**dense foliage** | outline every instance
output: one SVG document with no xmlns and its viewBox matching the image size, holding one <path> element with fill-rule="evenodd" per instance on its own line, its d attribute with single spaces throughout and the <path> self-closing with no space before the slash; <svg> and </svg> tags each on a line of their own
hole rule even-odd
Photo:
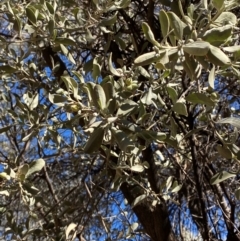
<svg viewBox="0 0 240 241">
<path fill-rule="evenodd" d="M 86 1 L 82 0 L 24 1 L 5 0 L 0 3 L 0 74 L 0 141 L 1 185 L 0 190 L 1 240 L 133 240 L 171 241 L 214 240 L 240 241 L 240 189 L 239 185 L 240 165 L 239 109 L 240 77 L 239 9 L 237 0 L 186 1 L 178 0 L 122 0 L 118 1 L 104 0 Z"/>
</svg>

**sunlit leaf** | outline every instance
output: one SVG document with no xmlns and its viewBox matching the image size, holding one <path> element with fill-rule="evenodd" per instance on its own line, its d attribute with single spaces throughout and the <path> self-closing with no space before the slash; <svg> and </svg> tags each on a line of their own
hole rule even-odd
<svg viewBox="0 0 240 241">
<path fill-rule="evenodd" d="M 45 162 L 44 160 L 40 158 L 40 159 L 35 160 L 30 163 L 29 166 L 28 172 L 26 173 L 26 177 L 27 177 L 34 173 L 39 171 L 45 166 Z"/>
<path fill-rule="evenodd" d="M 214 89 L 215 75 L 215 66 L 213 66 L 209 74 L 208 79 L 209 86 L 213 89 Z"/>
<path fill-rule="evenodd" d="M 132 209 L 133 208 L 137 205 L 144 201 L 146 199 L 147 199 L 148 196 L 145 194 L 141 194 L 143 195 L 138 196 L 133 202 L 131 205 Z"/>
<path fill-rule="evenodd" d="M 210 48 L 210 44 L 208 42 L 202 41 L 194 41 L 196 42 L 189 43 L 183 46 L 183 50 L 187 53 L 191 55 L 200 56 L 205 56 L 208 52 Z"/>
<path fill-rule="evenodd" d="M 234 126 L 235 127 L 240 128 L 240 119 L 235 117 L 228 117 L 230 118 L 225 118 L 218 121 L 216 122 L 219 124 L 229 124 Z"/>
<path fill-rule="evenodd" d="M 78 226 L 76 225 L 78 224 L 73 223 L 69 224 L 65 231 L 66 238 L 67 240 L 71 231 L 76 230 L 74 229 Z"/>
<path fill-rule="evenodd" d="M 236 176 L 236 174 L 225 171 L 221 171 L 219 172 L 213 176 L 210 180 L 210 183 L 213 185 L 217 184 L 224 181 L 225 180 Z"/>
<path fill-rule="evenodd" d="M 167 13 L 163 10 L 161 9 L 159 13 L 159 20 L 161 27 L 161 31 L 164 38 L 166 37 L 169 31 L 170 25 L 169 19 Z"/>
</svg>

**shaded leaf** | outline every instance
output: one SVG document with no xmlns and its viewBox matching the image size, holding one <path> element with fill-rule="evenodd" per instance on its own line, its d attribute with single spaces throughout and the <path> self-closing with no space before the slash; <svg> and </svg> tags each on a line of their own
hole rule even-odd
<svg viewBox="0 0 240 241">
<path fill-rule="evenodd" d="M 120 107 L 117 112 L 117 116 L 124 116 L 132 114 L 137 109 L 138 105 L 137 103 L 131 100 L 126 100 Z"/>
<path fill-rule="evenodd" d="M 193 93 L 189 94 L 186 98 L 186 100 L 192 103 L 197 104 L 203 104 L 209 106 L 214 106 L 214 102 L 207 96 L 203 93 Z"/>
<path fill-rule="evenodd" d="M 7 127 L 0 128 L 0 134 L 3 133 L 7 132 L 11 127 L 12 126 L 5 126 Z"/>
<path fill-rule="evenodd" d="M 173 107 L 172 110 L 176 112 L 178 114 L 186 116 L 188 115 L 186 105 L 184 103 L 180 102 L 176 102 Z"/>
<path fill-rule="evenodd" d="M 169 86 L 166 87 L 166 88 L 169 95 L 173 103 L 177 103 L 176 102 L 178 98 L 178 95 L 175 89 Z"/>
<path fill-rule="evenodd" d="M 98 126 L 100 127 L 95 128 L 93 132 L 91 133 L 90 137 L 87 142 L 84 148 L 84 152 L 90 154 L 94 152 L 98 151 L 102 143 L 104 135 L 104 128 L 102 126 Z"/>
</svg>

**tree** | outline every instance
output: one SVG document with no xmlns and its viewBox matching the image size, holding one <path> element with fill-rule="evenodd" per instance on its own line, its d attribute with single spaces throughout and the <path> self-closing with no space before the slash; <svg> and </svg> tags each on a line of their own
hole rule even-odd
<svg viewBox="0 0 240 241">
<path fill-rule="evenodd" d="M 195 240 L 217 240 L 240 241 L 239 225 L 240 195 L 239 183 L 240 157 L 238 128 L 240 128 L 239 111 L 239 32 L 238 23 L 239 9 L 237 0 L 187 1 L 150 0 L 94 1 L 73 0 L 51 1 L 12 1 L 1 2 L 1 30 L 0 34 L 1 54 L 1 123 L 0 128 L 1 138 L 0 159 L 3 169 L 1 175 L 1 229 L 3 240 L 71 240 L 148 240 L 158 241 Z"/>
</svg>

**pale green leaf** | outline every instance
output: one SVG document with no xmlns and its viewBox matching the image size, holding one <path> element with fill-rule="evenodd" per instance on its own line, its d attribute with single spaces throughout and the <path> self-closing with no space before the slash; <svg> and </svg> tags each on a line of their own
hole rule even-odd
<svg viewBox="0 0 240 241">
<path fill-rule="evenodd" d="M 69 235 L 71 231 L 76 230 L 74 229 L 78 226 L 76 225 L 78 224 L 73 223 L 69 224 L 65 231 L 66 239 L 68 240 Z"/>
<path fill-rule="evenodd" d="M 176 102 L 178 98 L 178 95 L 175 89 L 169 86 L 166 87 L 166 88 L 169 95 L 173 103 L 177 103 Z"/>
<path fill-rule="evenodd" d="M 62 95 L 56 94 L 50 94 L 49 92 L 49 101 L 54 104 L 57 104 L 59 106 L 64 106 L 64 101 L 65 103 L 68 99 L 67 97 Z"/>
<path fill-rule="evenodd" d="M 117 112 L 117 116 L 126 116 L 132 114 L 137 109 L 138 105 L 137 103 L 131 100 L 125 100 L 127 101 L 123 102 Z"/>
<path fill-rule="evenodd" d="M 188 115 L 187 111 L 186 104 L 185 104 L 181 102 L 176 102 L 173 107 L 172 110 L 176 112 L 178 114 L 186 116 Z"/>
<path fill-rule="evenodd" d="M 228 117 L 230 118 L 225 118 L 218 121 L 215 123 L 222 124 L 230 124 L 234 126 L 235 127 L 240 128 L 240 119 L 235 117 Z"/>
<path fill-rule="evenodd" d="M 225 43 L 231 36 L 232 32 L 232 25 L 225 25 L 227 26 L 222 26 L 217 28 L 213 28 L 205 32 L 202 38 L 205 41 L 215 46 L 220 46 L 220 45 Z"/>
<path fill-rule="evenodd" d="M 166 37 L 169 32 L 170 24 L 169 19 L 167 13 L 163 10 L 161 9 L 159 13 L 159 20 L 161 27 L 161 31 L 164 39 Z"/>
<path fill-rule="evenodd" d="M 184 52 L 185 52 L 191 55 L 200 56 L 205 56 L 208 52 L 210 48 L 210 44 L 209 43 L 204 41 L 199 40 L 191 43 L 189 43 L 183 46 L 183 48 Z"/>
<path fill-rule="evenodd" d="M 236 174 L 227 172 L 228 171 L 221 171 L 219 172 L 212 177 L 210 181 L 211 184 L 214 185 L 224 181 L 225 180 L 236 176 Z"/>
<path fill-rule="evenodd" d="M 136 165 L 135 165 L 131 167 L 130 168 L 131 171 L 136 172 L 143 172 L 144 170 L 144 169 L 143 165 L 138 164 Z"/>
<path fill-rule="evenodd" d="M 137 205 L 144 201 L 146 198 L 147 200 L 148 195 L 147 197 L 147 194 L 143 194 L 139 196 L 132 202 L 131 207 L 133 208 Z"/>
<path fill-rule="evenodd" d="M 230 150 L 230 149 L 221 145 L 217 145 L 216 148 L 219 153 L 222 157 L 227 159 L 231 159 L 233 158 L 233 154 Z"/>
<path fill-rule="evenodd" d="M 214 102 L 206 95 L 203 93 L 193 93 L 189 94 L 186 98 L 186 100 L 192 103 L 197 104 L 203 104 L 209 106 L 214 106 Z"/>
<path fill-rule="evenodd" d="M 114 15 L 107 19 L 103 19 L 100 23 L 99 26 L 111 26 L 116 22 L 117 18 L 117 16 L 118 12 L 116 10 L 116 13 Z"/>
<path fill-rule="evenodd" d="M 224 7 L 224 0 L 212 0 L 212 3 L 213 5 L 218 11 Z"/>
<path fill-rule="evenodd" d="M 28 172 L 26 173 L 26 177 L 27 177 L 36 172 L 42 171 L 40 170 L 45 166 L 45 162 L 44 160 L 40 158 L 40 159 L 35 160 L 30 163 L 29 166 Z"/>
<path fill-rule="evenodd" d="M 101 85 L 97 84 L 96 84 L 94 88 L 94 98 L 93 100 L 95 104 L 97 104 L 96 108 L 97 107 L 101 109 L 99 110 L 104 110 L 106 107 L 106 96 L 104 90 Z"/>
<path fill-rule="evenodd" d="M 184 29 L 187 25 L 183 22 L 182 21 L 174 12 L 168 12 L 167 14 L 169 18 L 171 27 L 173 28 L 175 36 L 178 38 L 176 39 L 182 40 L 183 38 L 183 31 Z"/>
<path fill-rule="evenodd" d="M 159 46 L 160 44 L 156 41 L 153 33 L 149 25 L 145 22 L 143 22 L 142 25 L 143 32 L 147 40 L 153 44 L 154 45 L 155 45 Z"/>
<path fill-rule="evenodd" d="M 8 191 L 6 190 L 2 190 L 4 191 L 0 191 L 0 195 L 10 196 L 8 195 L 10 195 Z"/>
<path fill-rule="evenodd" d="M 214 89 L 215 75 L 215 66 L 213 66 L 209 74 L 208 79 L 209 86 L 213 89 Z"/>
<path fill-rule="evenodd" d="M 64 55 L 69 59 L 71 63 L 76 64 L 76 63 L 72 55 L 68 49 L 62 44 L 60 44 L 60 47 Z"/>
</svg>

